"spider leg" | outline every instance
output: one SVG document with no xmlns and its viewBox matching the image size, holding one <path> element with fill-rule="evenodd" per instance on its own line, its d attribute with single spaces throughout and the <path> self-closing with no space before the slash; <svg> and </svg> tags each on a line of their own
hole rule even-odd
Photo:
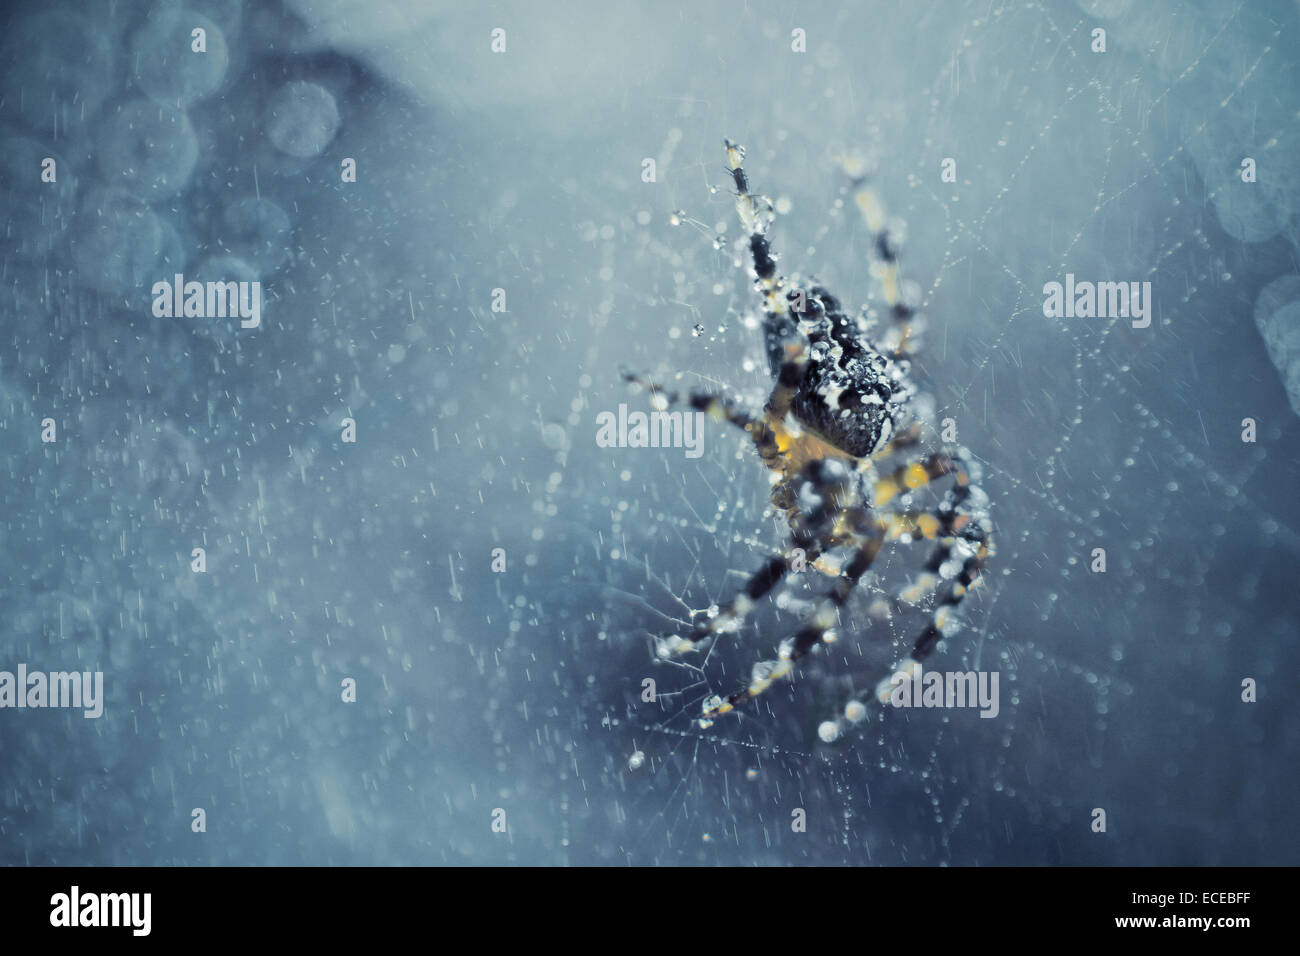
<svg viewBox="0 0 1300 956">
<path fill-rule="evenodd" d="M 873 500 L 877 507 L 885 507 L 899 495 L 922 487 L 951 473 L 955 478 L 955 487 L 969 489 L 972 481 L 971 470 L 964 448 L 950 451 L 939 451 L 900 467 L 876 481 Z"/>
<path fill-rule="evenodd" d="M 766 415 L 762 417 L 755 416 L 734 399 L 724 395 L 693 389 L 685 393 L 665 390 L 646 376 L 624 371 L 623 377 L 627 382 L 641 385 L 650 393 L 653 404 L 661 410 L 674 405 L 683 405 L 702 412 L 715 421 L 724 421 L 746 432 L 753 441 L 764 463 L 774 470 L 778 470 L 781 451 L 776 436 L 768 423 Z"/>
<path fill-rule="evenodd" d="M 837 740 L 847 727 L 862 722 L 869 713 L 866 701 L 872 697 L 882 706 L 888 706 L 897 681 L 902 678 L 911 679 L 922 666 L 921 662 L 931 654 L 940 641 L 954 634 L 960 627 L 957 608 L 974 587 L 978 585 L 984 563 L 992 553 L 992 537 L 985 537 L 971 550 L 964 550 L 960 569 L 955 576 L 944 581 L 930 620 L 915 639 L 910 653 L 870 690 L 860 691 L 850 696 L 840 714 L 833 720 L 824 721 L 818 728 L 818 735 L 826 744 Z M 941 565 L 954 558 L 958 539 L 950 539 L 936 550 Z"/>
<path fill-rule="evenodd" d="M 937 542 L 920 574 L 899 593 L 899 599 L 914 604 L 931 593 L 936 597 L 930 619 L 913 640 L 910 653 L 870 690 L 853 694 L 836 720 L 823 722 L 818 733 L 827 742 L 835 740 L 844 729 L 845 723 L 858 723 L 868 715 L 864 699 L 874 696 L 881 705 L 888 704 L 898 675 L 912 676 L 942 640 L 954 634 L 961 627 L 957 608 L 980 582 L 985 563 L 994 552 L 992 527 L 987 508 L 987 496 L 971 479 L 979 479 L 976 463 L 969 462 L 964 449 L 954 449 L 950 456 L 952 463 L 968 480 L 954 484 L 933 512 L 916 515 L 895 515 L 896 527 Z"/>
<path fill-rule="evenodd" d="M 787 292 L 785 280 L 777 273 L 776 260 L 766 233 L 776 214 L 768 201 L 752 194 L 743 167 L 744 148 L 729 140 L 725 140 L 729 168 L 737 191 L 737 212 L 742 225 L 747 230 L 755 284 L 763 303 L 765 344 L 772 374 L 778 379 L 778 388 L 791 385 L 798 386 L 807 360 L 807 341 L 788 305 L 788 301 L 803 302 L 806 309 L 812 297 L 793 286 Z M 788 409 L 790 396 L 785 396 L 785 407 L 778 406 L 780 416 Z"/>
<path fill-rule="evenodd" d="M 783 481 L 773 486 L 772 499 L 774 507 L 785 512 L 791 536 L 791 546 L 783 554 L 770 557 L 715 615 L 709 616 L 696 611 L 693 632 L 686 638 L 674 635 L 660 639 L 658 654 L 666 658 L 692 649 L 701 642 L 717 634 L 736 632 L 761 599 L 773 591 L 793 569 L 797 557 L 823 571 L 819 561 L 824 552 L 856 538 L 856 527 L 870 520 L 864 509 L 844 506 L 845 499 L 851 498 L 853 477 L 848 469 L 821 461 L 806 464 L 795 482 Z M 801 506 L 798 486 L 806 484 L 817 491 L 811 507 Z"/>
<path fill-rule="evenodd" d="M 791 547 L 782 554 L 769 557 L 748 579 L 745 583 L 715 615 L 709 617 L 706 612 L 695 612 L 693 632 L 685 638 L 676 635 L 660 638 L 657 647 L 658 657 L 669 658 L 693 649 L 701 642 L 718 634 L 737 632 L 760 600 L 776 589 L 794 567 L 795 558 L 801 557 L 810 564 L 821 556 L 821 547 L 809 536 L 795 536 Z"/>
<path fill-rule="evenodd" d="M 765 417 L 769 427 L 782 425 L 805 374 L 809 359 L 808 340 L 802 336 L 791 336 L 780 343 L 782 358 L 777 370 L 776 382 L 765 407 Z"/>
<path fill-rule="evenodd" d="M 875 190 L 868 185 L 865 176 L 853 176 L 854 200 L 871 235 L 871 241 L 876 264 L 873 270 L 881 280 L 884 298 L 895 329 L 882 345 L 885 352 L 892 360 L 910 356 L 919 344 L 919 334 L 923 327 L 919 317 L 911 305 L 903 301 L 899 267 L 899 241 L 888 229 L 885 207 Z"/>
<path fill-rule="evenodd" d="M 919 575 L 898 593 L 899 599 L 908 604 L 916 604 L 941 587 L 954 570 L 951 564 L 955 552 L 961 550 L 963 558 L 988 549 L 991 542 L 991 527 L 987 511 L 987 496 L 976 483 L 981 475 L 977 464 L 969 460 L 969 453 L 963 448 L 954 448 L 935 453 L 918 462 L 903 466 L 877 483 L 877 506 L 886 507 L 902 489 L 914 489 L 945 474 L 954 474 L 955 480 L 932 511 L 906 516 L 906 520 L 896 524 L 898 534 L 938 541 Z"/>
<path fill-rule="evenodd" d="M 978 535 L 969 535 L 947 539 L 937 547 L 930 561 L 934 574 L 939 574 L 942 567 L 960 563 L 954 575 L 941 577 L 931 618 L 914 640 L 909 656 L 892 669 L 889 675 L 875 687 L 875 696 L 882 703 L 888 703 L 896 675 L 903 672 L 910 677 L 941 641 L 959 631 L 961 625 L 957 608 L 980 582 L 984 565 L 993 552 L 992 536 L 982 529 Z"/>
<path fill-rule="evenodd" d="M 855 547 L 841 574 L 792 638 L 782 641 L 777 659 L 761 661 L 753 666 L 749 685 L 725 698 L 716 695 L 705 700 L 700 725 L 706 727 L 716 718 L 761 695 L 774 683 L 790 674 L 796 662 L 818 645 L 825 642 L 838 621 L 839 613 L 860 580 L 874 562 L 885 540 L 886 524 L 875 522 L 864 542 Z"/>
</svg>

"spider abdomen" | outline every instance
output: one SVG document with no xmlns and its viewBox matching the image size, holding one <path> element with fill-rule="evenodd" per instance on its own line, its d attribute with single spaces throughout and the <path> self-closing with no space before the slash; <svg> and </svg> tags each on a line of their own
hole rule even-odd
<svg viewBox="0 0 1300 956">
<path fill-rule="evenodd" d="M 829 358 L 809 363 L 803 380 L 793 399 L 791 410 L 797 421 L 835 447 L 856 458 L 870 457 L 888 442 L 896 430 L 896 417 L 900 412 L 900 389 L 885 358 L 875 353 L 846 357 L 841 350 L 838 362 Z"/>
</svg>

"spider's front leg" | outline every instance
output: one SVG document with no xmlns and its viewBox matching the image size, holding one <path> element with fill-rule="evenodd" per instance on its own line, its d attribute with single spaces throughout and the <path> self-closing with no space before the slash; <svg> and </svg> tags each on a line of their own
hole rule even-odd
<svg viewBox="0 0 1300 956">
<path fill-rule="evenodd" d="M 903 359 L 913 354 L 920 345 L 920 334 L 924 329 L 924 321 L 911 304 L 904 300 L 899 260 L 900 239 L 888 228 L 884 204 L 861 172 L 849 172 L 854 201 L 870 233 L 874 262 L 872 271 L 879 278 L 884 298 L 893 326 L 882 346 L 882 350 L 892 359 Z"/>
<path fill-rule="evenodd" d="M 641 385 L 650 393 L 652 405 L 661 411 L 673 406 L 685 406 L 704 413 L 714 421 L 726 422 L 745 432 L 754 443 L 764 463 L 774 470 L 779 468 L 781 451 L 776 434 L 770 424 L 774 420 L 766 410 L 763 416 L 756 416 L 733 398 L 715 393 L 692 389 L 685 393 L 665 390 L 647 376 L 624 371 L 623 377 L 627 382 Z"/>
</svg>

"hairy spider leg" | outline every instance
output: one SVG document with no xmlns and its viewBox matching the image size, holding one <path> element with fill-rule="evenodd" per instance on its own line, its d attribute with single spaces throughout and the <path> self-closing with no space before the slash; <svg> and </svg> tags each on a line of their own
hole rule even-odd
<svg viewBox="0 0 1300 956">
<path fill-rule="evenodd" d="M 784 369 L 793 375 L 794 369 L 790 364 L 800 360 L 789 352 L 791 348 L 806 350 L 808 343 L 790 313 L 788 300 L 808 300 L 810 296 L 792 287 L 787 294 L 784 278 L 777 274 L 776 259 L 766 234 L 775 214 L 769 202 L 752 194 L 743 167 L 744 148 L 729 140 L 724 140 L 729 168 L 737 191 L 736 208 L 742 226 L 748 233 L 748 242 L 753 265 L 755 287 L 760 294 L 764 313 L 763 329 L 766 349 L 772 374 L 779 380 Z M 806 362 L 806 351 L 802 360 Z"/>
<path fill-rule="evenodd" d="M 932 552 L 924 573 L 941 583 L 932 617 L 914 641 L 910 655 L 875 687 L 876 696 L 887 703 L 894 673 L 912 673 L 933 651 L 940 640 L 956 632 L 959 625 L 957 607 L 978 583 L 985 562 L 992 553 L 992 540 L 987 518 L 981 510 L 962 510 L 969 500 L 983 501 L 983 493 L 973 486 L 969 477 L 973 471 L 961 449 L 948 453 L 937 453 L 916 464 L 901 468 L 891 476 L 891 486 L 916 487 L 945 474 L 955 474 L 956 482 L 934 512 L 887 513 L 881 516 L 869 516 L 860 508 L 851 509 L 866 518 L 854 520 L 858 530 L 866 533 L 866 541 L 854 550 L 842 574 L 790 642 L 783 642 L 778 659 L 755 664 L 749 685 L 724 699 L 716 696 L 705 701 L 702 721 L 707 724 L 766 691 L 773 683 L 791 674 L 795 663 L 827 638 L 838 622 L 840 611 L 887 541 L 908 533 L 932 540 L 944 535 Z M 825 723 L 819 732 L 824 740 L 833 740 L 842 732 L 844 720 L 855 724 L 867 715 L 860 695 L 853 696 L 837 721 Z M 941 572 L 951 560 L 961 560 L 961 568 L 949 578 Z M 929 477 L 917 482 L 918 473 Z"/>
<path fill-rule="evenodd" d="M 746 582 L 715 615 L 709 617 L 708 612 L 695 612 L 692 633 L 685 639 L 675 635 L 659 639 L 658 655 L 667 658 L 693 649 L 701 642 L 718 634 L 737 632 L 758 603 L 778 586 L 792 570 L 798 557 L 811 562 L 820 556 L 821 548 L 811 535 L 792 535 L 792 545 L 784 554 L 770 556 L 749 578 Z"/>
<path fill-rule="evenodd" d="M 934 509 L 920 517 L 912 534 L 928 540 L 938 539 L 940 543 L 933 549 L 922 570 L 909 584 L 899 590 L 897 596 L 904 603 L 916 605 L 942 585 L 944 578 L 939 572 L 950 561 L 954 549 L 959 546 L 958 539 L 967 542 L 963 547 L 970 552 L 991 541 L 990 530 L 987 514 L 987 499 L 983 491 L 970 481 L 953 485 Z"/>
<path fill-rule="evenodd" d="M 888 228 L 885 207 L 875 190 L 868 185 L 865 176 L 853 176 L 851 180 L 854 190 L 854 201 L 870 233 L 873 252 L 876 265 L 872 270 L 879 276 L 885 301 L 895 330 L 885 345 L 885 354 L 896 360 L 911 356 L 919 345 L 919 333 L 924 327 L 912 306 L 903 301 L 899 259 L 899 244 Z"/>
<path fill-rule="evenodd" d="M 854 498 L 851 473 L 845 468 L 836 469 L 824 461 L 813 461 L 804 467 L 797 480 L 812 483 L 819 493 L 816 504 L 805 511 L 799 507 L 797 491 L 791 482 L 783 482 L 773 489 L 773 505 L 785 512 L 792 545 L 782 554 L 769 557 L 763 564 L 714 616 L 698 611 L 689 639 L 672 636 L 659 641 L 660 655 L 667 657 L 690 649 L 702 641 L 717 634 L 736 632 L 761 599 L 773 591 L 795 567 L 798 558 L 830 575 L 839 573 L 818 563 L 825 551 L 857 539 L 856 527 L 867 522 L 867 511 L 846 505 Z"/>
<path fill-rule="evenodd" d="M 940 641 L 955 633 L 960 625 L 956 609 L 980 581 L 984 563 L 993 552 L 991 539 L 986 537 L 978 543 L 974 552 L 964 559 L 960 570 L 952 579 L 946 580 L 937 597 L 936 606 L 930 620 L 915 639 L 910 655 L 892 668 L 887 676 L 879 681 L 872 690 L 858 692 L 850 696 L 840 714 L 820 725 L 818 732 L 822 740 L 828 743 L 838 739 L 848 726 L 860 723 L 869 715 L 869 709 L 866 700 L 873 697 L 882 706 L 888 705 L 897 682 L 902 679 L 911 680 L 922 666 L 921 662 L 933 652 Z M 936 568 L 949 559 L 958 540 L 954 538 L 940 545 L 932 561 Z"/>
<path fill-rule="evenodd" d="M 653 403 L 657 403 L 664 408 L 676 405 L 685 406 L 705 413 L 711 420 L 729 423 L 745 432 L 754 442 L 762 460 L 770 468 L 779 469 L 779 460 L 781 452 L 774 435 L 763 419 L 752 414 L 737 401 L 725 395 L 692 389 L 684 394 L 676 391 L 666 391 L 647 376 L 625 371 L 622 376 L 627 382 L 642 385 L 651 395 Z"/>
<path fill-rule="evenodd" d="M 874 521 L 870 534 L 863 543 L 855 547 L 842 573 L 793 637 L 782 641 L 776 660 L 759 661 L 753 666 L 749 685 L 725 698 L 716 695 L 704 701 L 701 725 L 706 727 L 716 718 L 761 695 L 775 683 L 791 674 L 796 662 L 818 645 L 825 642 L 837 623 L 840 611 L 863 576 L 875 561 L 886 538 L 888 522 Z"/>
<path fill-rule="evenodd" d="M 936 597 L 930 619 L 913 641 L 910 653 L 870 690 L 853 694 L 837 720 L 825 722 L 819 730 L 823 740 L 830 741 L 838 737 L 847 723 L 858 723 L 868 715 L 865 698 L 874 697 L 880 704 L 888 704 L 896 681 L 901 676 L 912 677 L 941 641 L 955 633 L 960 627 L 959 606 L 981 581 L 984 566 L 995 550 L 991 521 L 987 511 L 987 497 L 971 478 L 978 479 L 979 471 L 963 449 L 954 449 L 951 455 L 957 473 L 966 475 L 968 480 L 955 483 L 926 522 L 917 526 L 923 537 L 939 539 L 922 571 L 898 596 L 904 602 L 915 603 L 931 593 Z"/>
<path fill-rule="evenodd" d="M 929 455 L 924 458 L 899 467 L 889 474 L 876 481 L 873 500 L 877 507 L 884 507 L 902 493 L 920 488 L 937 479 L 953 473 L 957 487 L 967 487 L 971 482 L 969 470 L 965 467 L 963 458 L 948 452 L 940 451 Z"/>
<path fill-rule="evenodd" d="M 859 692 L 852 697 L 844 710 L 843 718 L 854 724 L 865 717 L 867 712 L 862 700 L 871 695 L 881 704 L 888 704 L 896 681 L 904 675 L 910 680 L 926 658 L 934 651 L 940 641 L 953 635 L 961 627 L 957 609 L 980 582 L 984 565 L 993 552 L 992 537 L 982 527 L 978 534 L 946 539 L 936 549 L 929 563 L 930 572 L 935 573 L 946 563 L 955 559 L 961 560 L 960 570 L 950 578 L 943 578 L 931 618 L 914 640 L 910 654 L 892 669 L 889 674 L 876 685 L 873 692 Z M 965 557 L 961 558 L 955 553 L 960 546 L 965 546 Z M 843 729 L 838 720 L 836 726 Z"/>
<path fill-rule="evenodd" d="M 918 600 L 928 593 L 936 593 L 935 607 L 930 621 L 915 640 L 910 657 L 901 665 L 902 669 L 911 669 L 932 652 L 939 641 L 957 630 L 960 625 L 957 614 L 958 606 L 979 582 L 984 564 L 993 552 L 992 524 L 987 512 L 988 498 L 976 482 L 980 476 L 977 464 L 969 460 L 969 453 L 963 448 L 956 448 L 945 454 L 957 479 L 936 511 L 941 538 L 931 554 L 921 575 L 899 595 L 904 600 Z M 954 569 L 953 563 L 961 561 L 959 568 Z"/>
</svg>

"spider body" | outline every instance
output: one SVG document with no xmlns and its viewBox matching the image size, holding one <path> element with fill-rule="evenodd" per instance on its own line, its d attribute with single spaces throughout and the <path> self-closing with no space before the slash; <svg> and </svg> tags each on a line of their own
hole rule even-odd
<svg viewBox="0 0 1300 956">
<path fill-rule="evenodd" d="M 834 642 L 842 609 L 887 542 L 932 540 L 929 560 L 897 597 L 907 603 L 928 605 L 931 618 L 892 673 L 912 673 L 943 638 L 957 630 L 956 608 L 978 581 L 993 544 L 985 494 L 977 487 L 978 469 L 964 448 L 942 447 L 922 457 L 904 458 L 922 444 L 924 428 L 910 374 L 910 349 L 916 345 L 917 315 L 901 298 L 898 276 L 898 244 L 884 224 L 883 209 L 873 193 L 856 179 L 855 201 L 873 235 L 876 264 L 892 326 L 875 342 L 865 319 L 848 315 L 828 289 L 781 278 L 766 230 L 774 217 L 770 203 L 750 194 L 741 146 L 725 143 L 742 225 L 748 229 L 753 282 L 762 300 L 764 342 L 774 386 L 760 415 L 724 396 L 705 392 L 667 393 L 643 376 L 625 376 L 649 388 L 657 408 L 683 403 L 746 431 L 772 475 L 771 505 L 787 519 L 789 548 L 768 558 L 724 606 L 694 612 L 690 634 L 661 637 L 657 653 L 666 659 L 693 650 L 717 635 L 738 632 L 751 611 L 803 560 L 832 580 L 796 632 L 780 641 L 776 658 L 757 662 L 745 687 L 726 697 L 712 696 L 703 701 L 702 727 L 763 693 L 817 646 Z M 888 700 L 889 676 L 869 689 L 852 693 L 839 715 L 818 727 L 827 743 L 866 717 L 865 697 Z M 921 490 L 928 487 L 938 502 L 921 505 Z"/>
<path fill-rule="evenodd" d="M 797 322 L 780 324 L 769 337 L 769 362 L 776 377 L 781 375 L 781 363 L 772 361 L 781 341 L 788 341 L 791 326 L 807 338 L 807 356 L 802 377 L 796 384 L 789 412 L 799 424 L 851 458 L 868 458 L 888 442 L 912 394 L 905 363 L 892 360 L 869 344 L 863 322 L 842 312 L 839 301 L 821 286 L 814 286 L 806 296 L 796 290 L 789 298 L 805 300 L 804 311 L 797 312 L 798 301 L 790 302 Z"/>
</svg>

